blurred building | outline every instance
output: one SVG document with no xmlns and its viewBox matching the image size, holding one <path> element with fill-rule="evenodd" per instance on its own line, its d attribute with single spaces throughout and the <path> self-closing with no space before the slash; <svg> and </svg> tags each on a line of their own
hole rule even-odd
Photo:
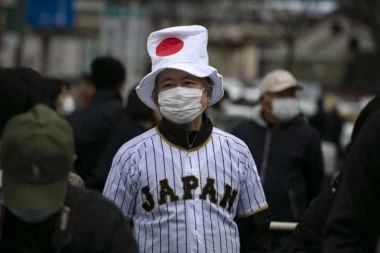
<svg viewBox="0 0 380 253">
<path fill-rule="evenodd" d="M 345 84 L 343 83 L 347 74 L 348 65 L 358 52 L 367 53 L 375 51 L 375 46 L 372 40 L 370 32 L 367 27 L 351 20 L 340 12 L 336 11 L 326 16 L 317 23 L 312 26 L 308 31 L 300 35 L 296 41 L 295 54 L 296 62 L 294 68 L 295 74 L 304 78 L 304 79 L 317 81 L 327 88 L 333 89 L 344 88 Z M 263 59 L 273 68 L 280 66 L 286 53 L 286 47 L 282 42 L 275 47 L 264 49 Z"/>
<path fill-rule="evenodd" d="M 49 1 L 41 0 L 4 1 L 0 2 L 4 19 L 3 25 L 2 48 L 0 56 L 2 66 L 14 66 L 19 64 L 29 66 L 46 75 L 64 78 L 69 80 L 77 77 L 83 72 L 88 71 L 89 64 L 94 57 L 105 54 L 115 56 L 128 65 L 130 82 L 134 82 L 145 74 L 147 57 L 146 53 L 145 42 L 148 31 L 148 18 L 146 8 L 133 2 L 125 2 L 121 4 L 103 1 L 69 0 L 63 1 L 53 0 Z M 59 9 L 54 9 L 55 2 Z M 43 8 L 39 10 L 42 2 Z"/>
<path fill-rule="evenodd" d="M 119 58 L 128 66 L 129 79 L 128 84 L 132 87 L 150 68 L 148 55 L 146 51 L 146 39 L 151 31 L 174 25 L 201 24 L 209 29 L 209 51 L 210 63 L 217 68 L 225 76 L 239 79 L 244 85 L 252 85 L 265 73 L 273 68 L 284 67 L 292 70 L 299 79 L 312 81 L 329 88 L 341 87 L 349 61 L 358 47 L 364 52 L 373 50 L 371 38 L 365 27 L 354 22 L 335 10 L 336 6 L 330 0 L 316 1 L 292 1 L 256 0 L 221 0 L 216 2 L 211 0 L 142 0 L 138 1 L 126 0 L 67 0 L 63 1 L 55 0 L 1 0 L 0 5 L 0 34 L 1 38 L 0 63 L 3 66 L 27 65 L 45 74 L 73 80 L 82 72 L 87 71 L 92 58 L 101 54 L 109 54 Z M 72 5 L 65 11 L 59 10 L 54 17 L 66 21 L 71 17 L 73 22 L 60 26 L 48 24 L 51 13 L 38 13 L 37 6 L 29 3 L 63 3 Z M 28 18 L 30 14 L 46 21 L 45 25 L 32 24 Z"/>
</svg>

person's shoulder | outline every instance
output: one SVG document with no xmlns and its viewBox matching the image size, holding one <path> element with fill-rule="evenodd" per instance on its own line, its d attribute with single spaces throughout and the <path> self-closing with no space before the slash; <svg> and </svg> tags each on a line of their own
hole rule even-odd
<svg viewBox="0 0 380 253">
<path fill-rule="evenodd" d="M 309 123 L 305 117 L 301 116 L 300 116 L 297 121 L 293 124 L 293 128 L 294 133 L 307 139 L 314 140 L 320 140 L 321 138 L 320 134 L 317 129 L 316 129 L 311 125 Z"/>
<path fill-rule="evenodd" d="M 380 108 L 378 109 L 376 109 L 371 115 L 368 119 L 368 124 L 370 124 L 376 127 L 376 126 L 380 126 Z"/>
<path fill-rule="evenodd" d="M 232 131 L 233 134 L 237 134 L 238 136 L 242 134 L 249 134 L 260 133 L 264 130 L 268 128 L 267 123 L 258 115 L 257 117 L 253 117 L 249 119 L 243 119 L 236 124 Z"/>
<path fill-rule="evenodd" d="M 76 206 L 78 212 L 83 214 L 96 213 L 96 215 L 100 217 L 102 214 L 113 215 L 122 215 L 122 214 L 118 207 L 110 200 L 105 197 L 100 193 L 90 189 L 81 188 L 76 186 L 70 185 L 68 191 L 68 200 Z"/>
<path fill-rule="evenodd" d="M 87 112 L 89 109 L 88 105 L 87 107 L 81 108 L 77 110 L 70 114 L 71 115 L 66 116 L 66 119 L 70 122 L 72 122 L 78 119 L 80 120 L 81 119 L 83 115 L 87 114 Z"/>
<path fill-rule="evenodd" d="M 228 143 L 228 145 L 232 145 L 236 150 L 244 150 L 244 152 L 247 150 L 249 150 L 245 142 L 236 136 L 214 127 L 213 130 L 213 135 L 220 139 L 221 143 Z"/>
<path fill-rule="evenodd" d="M 363 124 L 363 125 L 355 138 L 356 139 L 365 139 L 367 140 L 372 139 L 373 141 L 378 140 L 380 139 L 380 130 L 379 132 L 380 126 L 380 108 L 372 112 L 370 116 L 368 116 L 368 117 Z"/>
<path fill-rule="evenodd" d="M 117 154 L 126 153 L 133 153 L 137 151 L 140 147 L 142 147 L 146 146 L 146 143 L 153 137 L 158 135 L 156 128 L 153 128 L 133 138 L 128 141 L 123 145 L 122 145 Z"/>
<path fill-rule="evenodd" d="M 242 120 L 236 124 L 236 127 L 235 125 L 234 130 L 236 130 L 243 129 L 248 127 L 251 128 L 254 122 L 252 120 L 248 119 L 244 119 Z"/>
<path fill-rule="evenodd" d="M 117 139 L 124 142 L 123 143 L 123 144 L 132 139 L 146 132 L 147 130 L 145 129 L 136 121 L 126 118 L 126 119 L 122 121 L 115 131 L 113 135 L 113 139 Z"/>
</svg>

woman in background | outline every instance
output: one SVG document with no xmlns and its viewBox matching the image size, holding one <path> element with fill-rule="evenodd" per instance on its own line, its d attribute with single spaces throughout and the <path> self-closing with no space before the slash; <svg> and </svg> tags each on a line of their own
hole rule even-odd
<svg viewBox="0 0 380 253">
<path fill-rule="evenodd" d="M 49 90 L 51 103 L 58 114 L 62 116 L 66 116 L 72 113 L 75 109 L 75 102 L 73 97 L 70 93 L 70 91 L 68 83 L 56 78 L 46 78 L 47 91 L 48 89 L 48 92 Z"/>
</svg>

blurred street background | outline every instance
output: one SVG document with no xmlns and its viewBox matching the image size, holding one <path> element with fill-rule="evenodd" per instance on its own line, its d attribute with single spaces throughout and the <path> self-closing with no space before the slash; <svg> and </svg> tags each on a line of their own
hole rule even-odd
<svg viewBox="0 0 380 253">
<path fill-rule="evenodd" d="M 91 60 L 100 55 L 111 55 L 121 60 L 127 66 L 128 78 L 124 90 L 124 99 L 132 87 L 150 70 L 150 63 L 146 48 L 147 35 L 154 30 L 176 25 L 200 24 L 208 28 L 209 34 L 209 50 L 210 64 L 218 69 L 224 77 L 224 85 L 229 103 L 224 103 L 225 126 L 221 127 L 228 131 L 241 119 L 249 117 L 251 108 L 258 100 L 258 84 L 265 73 L 276 68 L 284 68 L 290 71 L 301 81 L 305 88 L 301 96 L 301 107 L 304 114 L 312 121 L 316 116 L 333 113 L 338 122 L 329 121 L 320 130 L 322 136 L 336 127 L 337 131 L 335 144 L 343 148 L 348 142 L 357 114 L 379 89 L 380 73 L 380 59 L 378 51 L 380 44 L 380 11 L 376 0 L 212 0 L 142 0 L 138 1 L 118 0 L 0 0 L 0 63 L 1 67 L 28 66 L 47 76 L 54 76 L 70 83 L 72 93 L 76 94 L 78 81 L 82 74 L 88 72 Z"/>
</svg>

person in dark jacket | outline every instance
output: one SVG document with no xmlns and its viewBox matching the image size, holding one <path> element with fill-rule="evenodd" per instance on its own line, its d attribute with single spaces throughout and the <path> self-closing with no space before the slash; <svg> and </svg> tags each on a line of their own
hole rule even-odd
<svg viewBox="0 0 380 253">
<path fill-rule="evenodd" d="M 252 119 L 240 123 L 233 129 L 232 133 L 244 141 L 248 146 L 257 164 L 264 190 L 270 207 L 269 214 L 272 221 L 297 222 L 318 192 L 323 176 L 323 162 L 319 135 L 317 131 L 307 124 L 300 111 L 296 92 L 302 88 L 292 74 L 284 70 L 274 70 L 266 75 L 260 84 L 260 104 L 253 109 Z M 285 252 L 289 246 L 292 233 L 284 232 L 272 232 L 272 252 Z"/>
<path fill-rule="evenodd" d="M 322 252 L 322 244 L 323 230 L 325 226 L 336 196 L 341 180 L 341 174 L 339 174 L 330 187 L 322 192 L 313 202 L 300 220 L 293 234 L 292 245 L 289 253 L 318 253 Z M 360 113 L 355 123 L 350 142 L 347 150 L 349 156 L 356 154 L 349 154 L 350 147 L 356 138 L 365 121 L 370 117 L 373 112 L 380 108 L 380 96 L 377 96 L 366 105 Z"/>
<path fill-rule="evenodd" d="M 97 166 L 98 160 L 103 153 L 109 140 L 117 126 L 121 122 L 125 120 L 125 116 L 120 92 L 126 79 L 126 71 L 123 65 L 119 60 L 109 57 L 99 57 L 94 59 L 91 65 L 91 74 L 92 80 L 96 88 L 96 92 L 93 96 L 88 106 L 75 112 L 67 117 L 67 119 L 73 128 L 75 138 L 77 159 L 75 163 L 75 168 L 77 172 L 83 179 L 86 185 L 88 180 L 94 177 L 93 171 Z"/>
<path fill-rule="evenodd" d="M 380 192 L 379 188 L 380 182 L 380 154 L 378 145 L 380 142 L 380 123 L 379 94 L 373 102 L 372 107 L 377 103 L 377 108 L 367 115 L 368 118 L 363 117 L 360 122 L 362 126 L 355 128 L 353 132 L 356 136 L 350 145 L 349 149 L 342 172 L 342 180 L 336 197 L 328 217 L 324 231 L 323 242 L 323 252 L 329 253 L 358 252 L 378 252 L 380 244 L 379 236 L 380 232 L 380 220 L 378 215 L 380 211 L 379 198 Z"/>
<path fill-rule="evenodd" d="M 339 174 L 328 189 L 323 190 L 321 194 L 312 202 L 310 206 L 305 212 L 303 216 L 301 217 L 297 226 L 293 233 L 291 245 L 288 253 L 322 253 L 322 234 L 329 214 L 337 192 L 338 191 L 341 178 L 341 174 Z"/>
<path fill-rule="evenodd" d="M 99 194 L 72 186 L 67 183 L 69 169 L 72 165 L 72 159 L 74 152 L 74 140 L 72 130 L 68 123 L 45 105 L 37 105 L 28 112 L 16 116 L 7 123 L 2 140 L 2 150 L 0 158 L 4 171 L 2 179 L 3 184 L 2 201 L 0 212 L 0 252 L 25 253 L 61 252 L 65 253 L 74 252 L 102 252 L 106 253 L 137 252 L 137 247 L 132 235 L 128 222 L 118 208 Z"/>
<path fill-rule="evenodd" d="M 115 131 L 109 142 L 105 151 L 100 159 L 94 172 L 95 176 L 93 180 L 88 180 L 86 187 L 95 189 L 100 192 L 102 192 L 110 169 L 112 164 L 112 161 L 119 148 L 128 141 L 157 125 L 161 119 L 161 116 L 158 111 L 150 108 L 143 103 L 138 96 L 136 90 L 132 89 L 128 96 L 126 109 L 125 111 L 128 118 L 124 123 L 123 121 Z"/>
<path fill-rule="evenodd" d="M 320 134 L 321 138 L 322 138 L 326 135 L 327 127 L 327 114 L 324 108 L 324 101 L 323 97 L 322 97 L 318 99 L 317 104 L 317 110 L 315 114 L 311 116 L 308 120 L 310 125 L 314 127 Z"/>
<path fill-rule="evenodd" d="M 336 146 L 338 154 L 338 164 L 340 164 L 344 157 L 344 151 L 345 147 L 342 146 L 341 140 L 341 136 L 343 131 L 343 127 L 345 122 L 344 118 L 341 115 L 338 109 L 337 102 L 335 96 L 331 94 L 326 95 L 326 100 L 328 109 L 326 113 L 326 131 L 322 139 L 325 141 L 332 143 Z"/>
</svg>

